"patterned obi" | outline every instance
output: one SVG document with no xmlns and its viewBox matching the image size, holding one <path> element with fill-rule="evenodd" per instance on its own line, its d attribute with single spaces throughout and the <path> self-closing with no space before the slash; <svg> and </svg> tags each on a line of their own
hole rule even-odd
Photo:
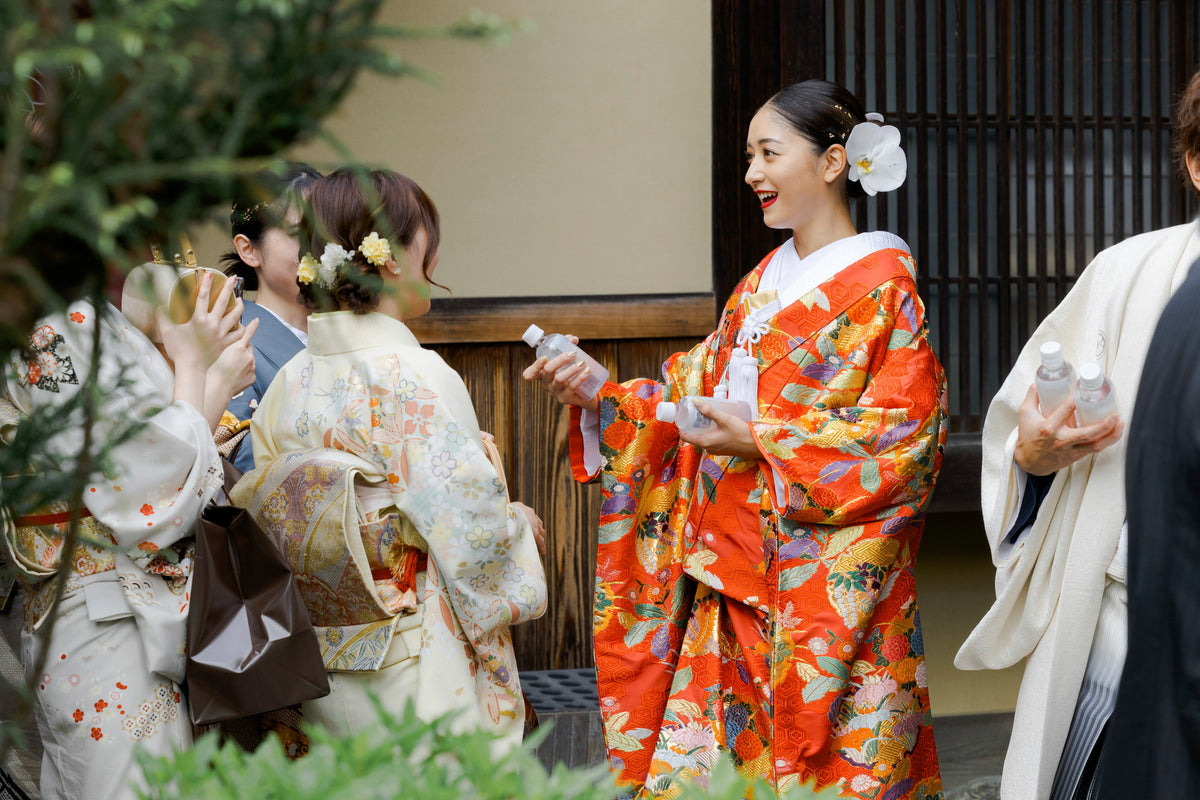
<svg viewBox="0 0 1200 800">
<path fill-rule="evenodd" d="M 45 618 L 54 598 L 56 582 L 48 579 L 56 575 L 63 566 L 63 548 L 71 517 L 69 503 L 57 501 L 26 515 L 13 518 L 4 510 L 0 530 L 0 546 L 22 584 L 24 593 L 23 618 L 26 630 L 35 630 Z M 117 554 L 121 549 L 111 530 L 97 519 L 84 506 L 79 521 L 79 541 L 67 561 L 65 595 L 87 589 L 90 618 L 95 620 L 114 619 L 133 613 L 118 589 L 95 586 L 102 581 L 116 587 Z M 127 555 L 138 568 L 149 575 L 156 575 L 178 587 L 177 594 L 182 594 L 194 550 L 194 538 L 188 536 L 167 547 L 142 551 L 143 545 Z"/>
<path fill-rule="evenodd" d="M 327 669 L 331 671 L 371 671 L 380 669 L 400 619 L 417 611 L 427 558 L 423 542 L 406 518 L 396 510 L 389 490 L 377 484 L 384 479 L 372 472 L 369 464 L 356 456 L 329 448 L 287 453 L 247 474 L 234 488 L 231 500 L 249 511 L 291 565 L 314 627 Z"/>
<path fill-rule="evenodd" d="M 31 630 L 44 618 L 55 594 L 55 583 L 47 579 L 57 574 L 63 562 L 63 548 L 71 517 L 70 505 L 59 500 L 28 515 L 12 518 L 5 510 L 0 538 L 5 555 L 24 587 L 25 599 L 23 606 L 25 627 Z M 114 550 L 116 546 L 116 539 L 84 507 L 79 520 L 79 541 L 67 564 L 67 593 L 77 591 L 97 575 L 115 570 Z"/>
</svg>

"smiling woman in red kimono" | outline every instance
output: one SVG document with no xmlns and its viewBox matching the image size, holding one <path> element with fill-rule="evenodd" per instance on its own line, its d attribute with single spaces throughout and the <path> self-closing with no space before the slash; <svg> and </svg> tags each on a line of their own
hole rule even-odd
<svg viewBox="0 0 1200 800">
<path fill-rule="evenodd" d="M 793 230 L 793 238 L 765 258 L 733 291 L 716 331 L 690 352 L 673 355 L 663 366 L 663 381 L 610 382 L 590 401 L 575 392 L 585 375 L 568 357 L 534 363 L 524 373 L 572 408 L 572 460 L 577 480 L 603 480 L 594 622 L 598 683 L 610 762 L 630 795 L 669 796 L 676 775 L 704 780 L 720 750 L 731 752 L 742 771 L 784 789 L 803 781 L 839 786 L 844 796 L 882 800 L 941 798 L 913 570 L 925 509 L 941 460 L 946 414 L 944 373 L 930 346 L 912 258 L 904 242 L 889 233 L 855 233 L 847 195 L 896 188 L 905 173 L 898 133 L 865 120 L 856 98 L 835 85 L 811 80 L 785 89 L 760 109 L 749 126 L 746 181 L 759 196 L 766 225 Z M 751 423 L 697 403 L 716 423 L 703 434 L 682 433 L 654 416 L 658 402 L 725 394 L 752 402 Z"/>
</svg>

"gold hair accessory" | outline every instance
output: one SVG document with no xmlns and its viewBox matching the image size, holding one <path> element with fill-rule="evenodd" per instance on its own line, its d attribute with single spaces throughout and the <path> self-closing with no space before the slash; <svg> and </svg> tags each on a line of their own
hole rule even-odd
<svg viewBox="0 0 1200 800">
<path fill-rule="evenodd" d="M 250 222 L 261 211 L 270 205 L 272 201 L 263 201 L 252 206 L 239 209 L 237 214 L 239 222 L 244 224 Z"/>
</svg>

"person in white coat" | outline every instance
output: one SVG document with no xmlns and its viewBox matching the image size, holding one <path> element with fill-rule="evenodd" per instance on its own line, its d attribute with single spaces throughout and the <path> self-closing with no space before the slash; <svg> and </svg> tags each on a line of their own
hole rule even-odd
<svg viewBox="0 0 1200 800">
<path fill-rule="evenodd" d="M 1193 222 L 1132 237 L 1099 253 L 1061 303 L 1035 331 L 988 410 L 983 433 L 982 511 L 996 571 L 996 601 L 961 648 L 954 663 L 961 669 L 1003 669 L 1027 658 L 1001 783 L 1002 800 L 1070 800 L 1094 793 L 1095 766 L 1126 653 L 1126 533 L 1124 420 L 1129 420 L 1144 359 L 1159 315 L 1200 254 L 1200 224 Z M 1116 387 L 1117 413 L 1091 425 L 1076 424 L 1073 398 L 1054 409 L 1040 407 L 1034 380 L 1042 344 L 1058 341 L 1067 360 L 1076 365 L 1095 361 Z M 1176 124 L 1177 151 L 1186 181 L 1200 191 L 1200 72 L 1181 96 Z"/>
</svg>

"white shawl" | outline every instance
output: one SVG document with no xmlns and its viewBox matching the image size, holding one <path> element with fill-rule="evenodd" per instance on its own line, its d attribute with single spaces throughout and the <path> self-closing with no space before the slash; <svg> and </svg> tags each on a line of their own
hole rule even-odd
<svg viewBox="0 0 1200 800">
<path fill-rule="evenodd" d="M 989 408 L 983 432 L 982 507 L 986 531 L 996 568 L 996 601 L 958 652 L 955 663 L 959 669 L 1001 669 L 1027 657 L 1000 794 L 1007 800 L 1047 798 L 1067 735 L 1091 646 L 1107 576 L 1124 581 L 1124 569 L 1113 562 L 1124 517 L 1124 440 L 1057 473 L 1032 526 L 1022 541 L 1002 556 L 1000 546 L 1013 517 L 1020 491 L 1013 459 L 1018 413 L 1039 362 L 1039 345 L 1052 339 L 1061 342 L 1066 358 L 1076 365 L 1095 360 L 1114 381 L 1120 418 L 1129 420 L 1146 351 L 1161 311 L 1200 253 L 1198 227 L 1195 222 L 1133 237 L 1098 254 L 1063 301 L 1036 330 Z"/>
</svg>

